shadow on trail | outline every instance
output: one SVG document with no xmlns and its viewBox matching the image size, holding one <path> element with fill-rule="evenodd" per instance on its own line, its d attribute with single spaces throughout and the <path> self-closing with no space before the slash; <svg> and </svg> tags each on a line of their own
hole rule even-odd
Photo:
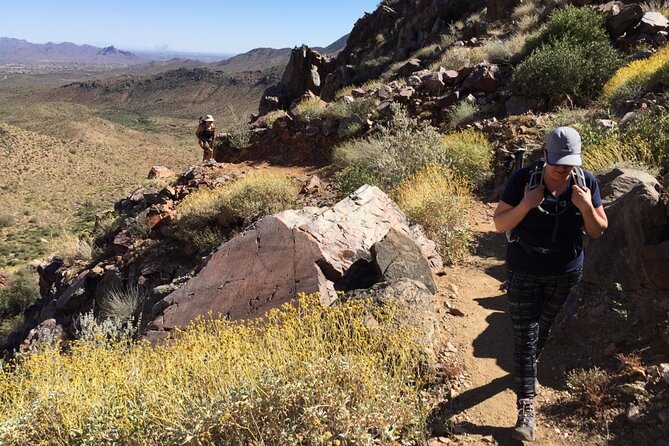
<svg viewBox="0 0 669 446">
<path fill-rule="evenodd" d="M 482 257 L 492 257 L 501 260 L 505 260 L 506 241 L 506 237 L 504 234 L 495 232 L 484 232 L 475 235 L 476 254 Z"/>
<path fill-rule="evenodd" d="M 513 332 L 510 318 L 507 312 L 507 302 L 506 293 L 495 297 L 478 298 L 474 300 L 486 309 L 495 311 L 486 317 L 487 327 L 472 343 L 474 356 L 480 358 L 492 358 L 496 359 L 496 364 L 503 370 L 509 373 L 513 370 L 513 358 L 512 354 L 513 344 Z"/>
<path fill-rule="evenodd" d="M 507 373 L 479 387 L 470 389 L 443 403 L 434 410 L 432 414 L 431 428 L 438 433 L 440 426 L 443 430 L 486 436 L 491 436 L 501 445 L 519 445 L 523 443 L 512 438 L 512 426 L 499 426 L 477 425 L 469 421 L 461 422 L 455 425 L 449 425 L 449 420 L 453 416 L 468 410 L 491 398 L 513 387 L 513 378 L 511 372 L 513 368 L 513 351 L 512 342 L 513 336 L 511 322 L 507 312 L 507 302 L 505 293 L 498 296 L 473 299 L 482 307 L 493 311 L 485 318 L 488 324 L 486 329 L 472 342 L 474 358 L 494 358 L 497 365 Z M 515 412 L 515 408 L 509 406 L 508 410 Z"/>
</svg>

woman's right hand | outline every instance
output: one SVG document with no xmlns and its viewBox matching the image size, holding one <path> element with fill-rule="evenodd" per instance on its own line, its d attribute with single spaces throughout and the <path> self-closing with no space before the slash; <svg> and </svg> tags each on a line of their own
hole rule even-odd
<svg viewBox="0 0 669 446">
<path fill-rule="evenodd" d="M 525 184 L 524 196 L 522 202 L 528 209 L 533 209 L 539 206 L 544 200 L 544 185 L 540 185 L 532 190 L 529 189 L 529 184 Z"/>
</svg>

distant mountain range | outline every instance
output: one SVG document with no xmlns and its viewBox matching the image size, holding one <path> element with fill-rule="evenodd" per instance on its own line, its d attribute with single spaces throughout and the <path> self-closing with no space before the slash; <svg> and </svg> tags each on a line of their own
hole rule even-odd
<svg viewBox="0 0 669 446">
<path fill-rule="evenodd" d="M 4 37 L 0 37 L 0 63 L 69 63 L 92 64 L 136 64 L 148 61 L 128 51 L 119 50 L 112 46 L 101 48 L 89 45 L 77 45 L 69 42 L 59 43 L 34 44 L 25 40 Z"/>
<path fill-rule="evenodd" d="M 211 55 L 199 61 L 196 54 L 185 54 L 181 57 L 173 57 L 167 61 L 164 53 L 152 53 L 146 52 L 136 53 L 120 50 L 112 46 L 101 48 L 89 45 L 77 45 L 70 42 L 37 44 L 16 38 L 0 37 L 0 63 L 16 63 L 35 64 L 62 63 L 100 65 L 127 65 L 127 72 L 147 74 L 182 68 L 195 68 L 204 67 L 232 73 L 248 71 L 263 70 L 277 66 L 285 66 L 290 58 L 291 48 L 259 48 L 211 63 Z M 324 48 L 316 47 L 315 50 L 321 53 L 334 56 L 344 48 L 348 34 Z"/>
</svg>

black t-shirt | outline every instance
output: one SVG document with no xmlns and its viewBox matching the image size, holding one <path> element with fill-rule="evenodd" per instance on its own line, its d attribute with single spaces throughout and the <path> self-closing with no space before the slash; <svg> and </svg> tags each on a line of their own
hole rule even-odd
<svg viewBox="0 0 669 446">
<path fill-rule="evenodd" d="M 550 253 L 528 252 L 518 243 L 508 243 L 506 257 L 507 267 L 513 271 L 520 271 L 542 275 L 556 275 L 574 271 L 582 266 L 584 257 L 581 243 L 583 220 L 579 210 L 571 202 L 571 185 L 556 201 L 546 189 L 546 199 L 541 207 L 546 213 L 536 208 L 531 210 L 514 230 L 514 234 L 521 238 L 529 246 L 549 249 Z M 531 166 L 520 169 L 509 179 L 501 198 L 503 202 L 515 207 L 520 203 L 524 196 L 525 185 L 529 182 Z M 591 193 L 593 207 L 597 208 L 602 205 L 599 187 L 595 178 L 590 172 L 585 171 L 586 184 Z"/>
</svg>

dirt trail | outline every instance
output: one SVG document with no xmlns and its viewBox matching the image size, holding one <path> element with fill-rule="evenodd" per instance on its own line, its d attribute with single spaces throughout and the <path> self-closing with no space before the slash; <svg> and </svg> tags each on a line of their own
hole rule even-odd
<svg viewBox="0 0 669 446">
<path fill-rule="evenodd" d="M 512 373 L 512 329 L 507 310 L 506 296 L 500 287 L 506 276 L 504 261 L 505 240 L 503 235 L 495 232 L 492 222 L 493 205 L 481 204 L 474 212 L 472 224 L 475 238 L 478 242 L 476 252 L 460 265 L 446 268 L 444 275 L 436 278 L 440 291 L 437 297 L 442 317 L 442 326 L 445 340 L 452 345 L 450 358 L 463 368 L 465 378 L 455 383 L 455 395 L 444 407 L 445 417 L 451 417 L 456 444 L 480 444 L 519 445 L 523 443 L 511 438 L 512 428 L 516 420 Z M 547 446 L 589 444 L 569 430 L 553 424 L 538 413 L 538 428 L 534 444 Z M 555 398 L 556 393 L 553 389 L 543 386 L 537 401 L 539 406 Z"/>
</svg>

